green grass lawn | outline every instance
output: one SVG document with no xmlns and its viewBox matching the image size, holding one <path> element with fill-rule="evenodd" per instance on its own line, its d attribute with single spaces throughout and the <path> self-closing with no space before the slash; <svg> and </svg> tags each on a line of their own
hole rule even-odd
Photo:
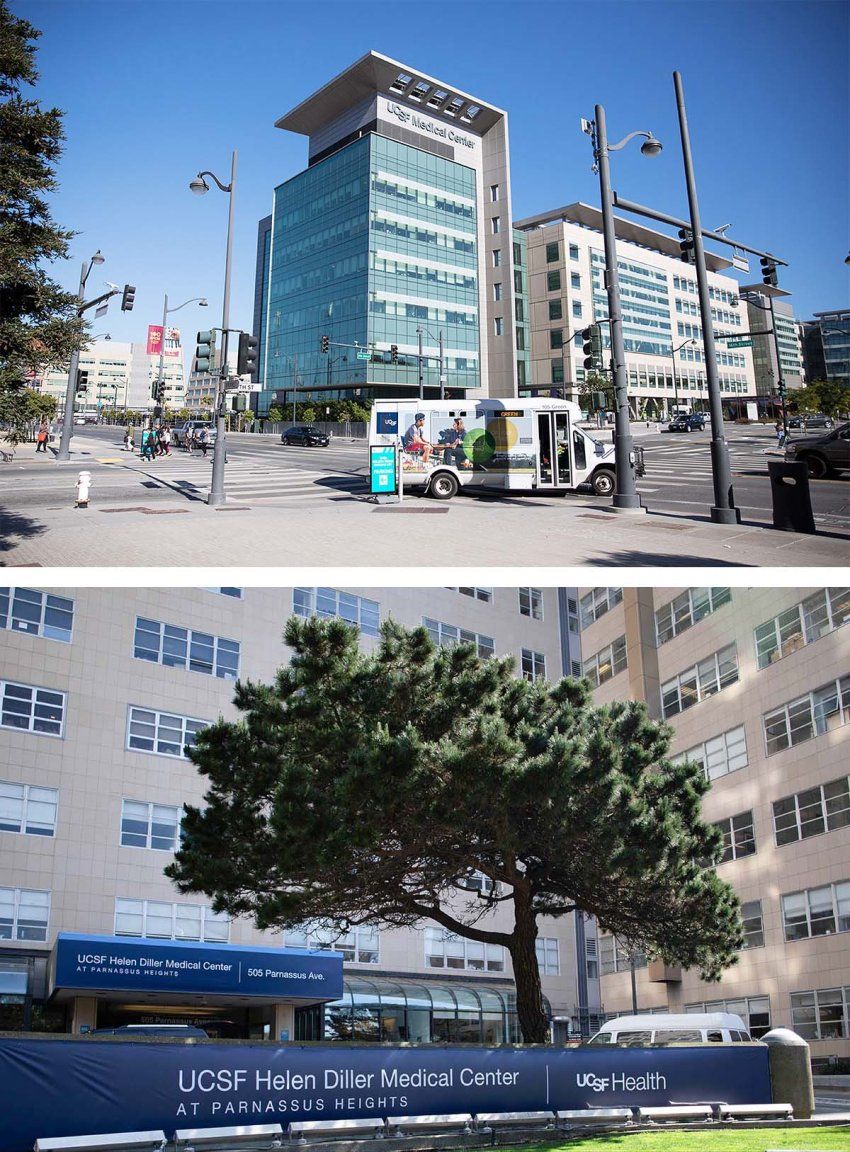
<svg viewBox="0 0 850 1152">
<path fill-rule="evenodd" d="M 558 1145 L 554 1144 L 538 1145 L 527 1148 L 523 1152 L 592 1152 L 763 1152 L 767 1149 L 799 1150 L 803 1152 L 850 1152 L 850 1128 L 826 1127 L 818 1128 L 745 1130 L 737 1131 L 698 1131 L 656 1132 L 585 1137 Z"/>
</svg>

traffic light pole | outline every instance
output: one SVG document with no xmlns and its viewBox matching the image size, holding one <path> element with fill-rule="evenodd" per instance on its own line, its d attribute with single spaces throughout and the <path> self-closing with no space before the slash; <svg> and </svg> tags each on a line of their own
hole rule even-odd
<svg viewBox="0 0 850 1152">
<path fill-rule="evenodd" d="M 601 105 L 595 105 L 595 120 L 597 139 L 596 159 L 599 169 L 606 270 L 606 276 L 615 404 L 615 449 L 616 491 L 612 500 L 612 507 L 618 511 L 635 513 L 646 512 L 636 488 L 633 441 L 630 432 L 626 366 L 620 302 L 615 230 L 605 111 Z"/>
<path fill-rule="evenodd" d="M 235 185 L 237 166 L 237 153 L 235 149 L 232 154 L 231 177 L 230 184 L 228 188 L 229 198 L 225 277 L 223 301 L 222 326 L 223 331 L 222 354 L 216 397 L 216 441 L 214 446 L 211 485 L 207 503 L 214 507 L 224 505 L 226 501 L 226 494 L 224 484 L 224 469 L 226 454 L 226 441 L 224 407 L 226 402 L 226 386 L 228 371 L 230 288 Z"/>
<path fill-rule="evenodd" d="M 71 355 L 66 392 L 65 407 L 60 442 L 56 458 L 57 461 L 64 462 L 70 460 L 70 444 L 73 433 L 73 424 L 79 356 L 79 350 L 75 349 Z M 81 268 L 81 273 L 78 291 L 78 316 L 82 314 L 85 286 L 92 264 L 84 261 Z"/>
<path fill-rule="evenodd" d="M 711 427 L 712 432 L 710 446 L 715 502 L 710 511 L 712 521 L 728 525 L 740 523 L 740 511 L 735 507 L 728 444 L 724 435 L 724 426 L 711 311 L 711 305 L 701 225 L 681 76 L 678 71 L 673 73 L 690 214 L 690 220 L 699 300 Z"/>
<path fill-rule="evenodd" d="M 159 398 L 161 389 L 164 392 L 164 349 L 168 308 L 168 297 L 166 292 L 164 298 L 159 358 L 156 387 L 156 395 L 155 406 L 163 404 Z M 150 427 L 153 428 L 153 421 L 154 417 L 152 412 L 150 423 Z M 163 423 L 160 415 L 160 425 Z"/>
</svg>

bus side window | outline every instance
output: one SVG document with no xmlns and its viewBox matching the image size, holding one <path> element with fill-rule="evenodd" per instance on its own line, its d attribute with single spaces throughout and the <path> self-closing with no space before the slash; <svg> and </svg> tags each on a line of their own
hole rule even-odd
<svg viewBox="0 0 850 1152">
<path fill-rule="evenodd" d="M 577 470 L 586 468 L 587 464 L 586 455 L 586 446 L 584 436 L 579 432 L 574 430 L 573 435 L 575 466 Z"/>
<path fill-rule="evenodd" d="M 717 1031 L 709 1031 L 706 1038 L 708 1042 L 719 1043 L 723 1043 L 723 1036 L 721 1032 Z M 732 1033 L 731 1035 L 733 1039 L 737 1038 L 737 1033 Z"/>
</svg>

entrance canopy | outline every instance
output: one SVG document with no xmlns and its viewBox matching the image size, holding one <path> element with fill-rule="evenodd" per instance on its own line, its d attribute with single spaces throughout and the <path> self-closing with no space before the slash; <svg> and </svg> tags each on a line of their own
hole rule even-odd
<svg viewBox="0 0 850 1152">
<path fill-rule="evenodd" d="M 49 995 L 58 1000 L 101 993 L 161 994 L 165 999 L 187 995 L 217 996 L 256 1001 L 316 1003 L 338 999 L 342 994 L 343 955 L 337 952 L 200 943 L 193 941 L 160 940 L 60 933 L 52 952 L 48 972 Z"/>
</svg>

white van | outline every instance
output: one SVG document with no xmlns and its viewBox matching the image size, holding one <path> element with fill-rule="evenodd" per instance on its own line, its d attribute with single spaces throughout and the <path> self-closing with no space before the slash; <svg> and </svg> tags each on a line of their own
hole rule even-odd
<svg viewBox="0 0 850 1152">
<path fill-rule="evenodd" d="M 724 1043 L 750 1042 L 751 1038 L 742 1019 L 735 1014 L 723 1013 L 702 1013 L 658 1014 L 623 1016 L 606 1022 L 587 1044 L 595 1046 L 611 1045 L 642 1046 L 652 1044 Z"/>
<path fill-rule="evenodd" d="M 615 488 L 614 445 L 601 443 L 577 426 L 582 414 L 577 404 L 569 401 L 539 398 L 427 401 L 414 399 L 376 400 L 372 406 L 369 445 L 396 445 L 400 450 L 403 489 L 421 488 L 433 498 L 445 500 L 455 495 L 461 486 L 518 491 L 553 492 L 574 490 L 581 484 L 590 484 L 597 495 L 610 496 Z M 643 475 L 643 453 L 639 447 L 634 450 L 637 475 Z"/>
</svg>

